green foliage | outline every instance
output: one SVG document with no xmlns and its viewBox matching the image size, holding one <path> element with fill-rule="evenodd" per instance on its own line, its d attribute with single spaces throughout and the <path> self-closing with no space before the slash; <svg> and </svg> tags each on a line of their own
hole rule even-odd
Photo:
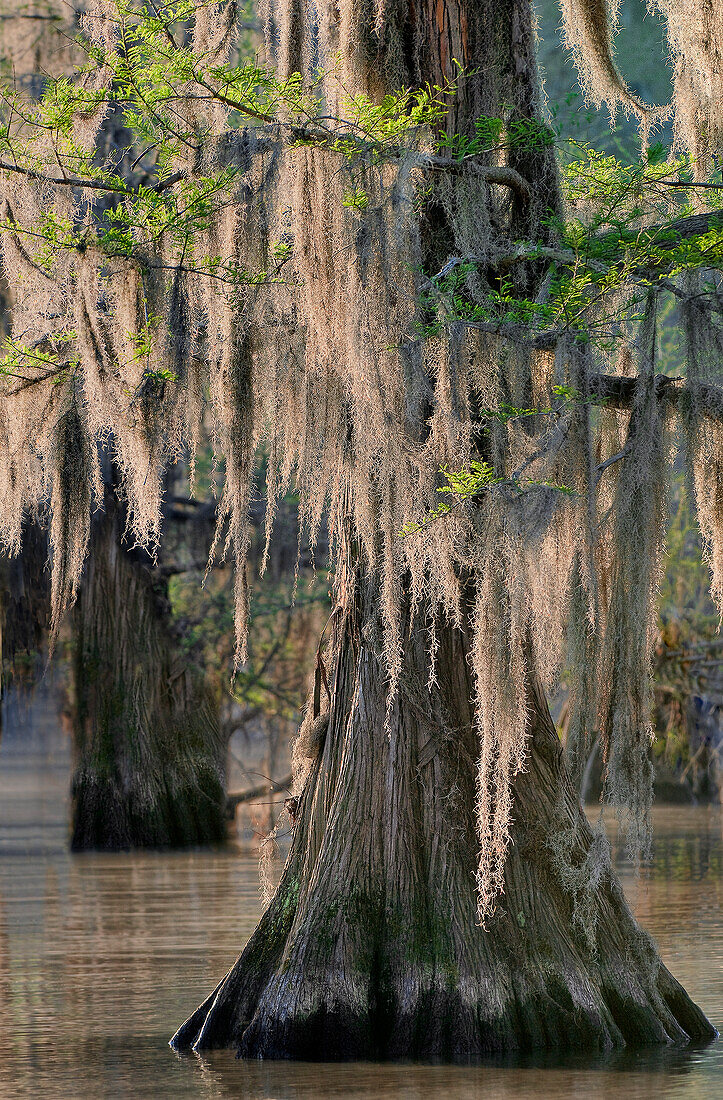
<svg viewBox="0 0 723 1100">
<path fill-rule="evenodd" d="M 594 404 L 601 407 L 605 400 L 596 395 L 585 397 L 570 385 L 557 384 L 552 387 L 552 393 L 558 399 L 556 404 L 550 407 L 528 408 L 518 408 L 502 401 L 494 408 L 479 408 L 479 415 L 482 420 L 495 420 L 502 424 L 518 419 L 533 416 L 558 416 L 571 405 Z"/>
<path fill-rule="evenodd" d="M 723 270 L 723 178 L 719 172 L 707 180 L 704 189 L 694 178 L 694 166 L 688 156 L 670 156 L 659 142 L 650 149 L 645 160 L 630 165 L 581 141 L 569 138 L 556 140 L 568 213 L 567 217 L 550 216 L 547 222 L 554 244 L 519 241 L 515 252 L 492 261 L 462 256 L 451 270 L 433 278 L 421 298 L 422 316 L 417 332 L 425 338 L 435 337 L 446 324 L 457 323 L 502 331 L 510 326 L 552 338 L 567 333 L 604 343 L 620 335 L 626 322 L 639 320 L 640 307 L 651 287 L 680 294 L 672 280 L 682 272 Z M 521 295 L 514 271 L 522 262 L 544 262 L 551 272 L 545 296 L 533 299 Z M 503 134 L 502 119 L 478 119 L 478 129 L 487 136 Z M 682 225 L 704 202 L 708 217 Z M 472 274 L 488 286 L 481 296 L 469 281 Z M 703 296 L 715 297 L 717 290 L 712 277 L 703 289 Z M 534 149 L 535 133 L 525 136 Z"/>
<path fill-rule="evenodd" d="M 682 238 L 679 223 L 699 209 L 701 194 L 693 177 L 693 165 L 688 156 L 668 156 L 660 143 L 652 147 L 645 160 L 629 165 L 575 140 L 564 145 L 563 186 L 571 210 L 579 209 L 581 214 L 556 225 L 562 244 L 572 253 L 566 274 L 561 276 L 558 293 L 562 302 L 566 296 L 591 301 L 594 295 L 614 292 L 626 284 L 644 287 L 662 284 L 683 270 L 720 267 L 723 260 L 723 219 L 714 216 L 723 204 L 723 183 L 719 174 L 709 179 L 703 192 L 705 204 L 712 215 L 703 229 Z"/>
<path fill-rule="evenodd" d="M 434 310 L 438 315 L 436 321 L 418 325 L 418 332 L 425 337 L 437 335 L 444 325 L 457 322 L 473 325 L 479 323 L 498 326 L 511 324 L 532 325 L 538 319 L 552 320 L 554 314 L 548 306 L 517 296 L 514 291 L 514 284 L 510 278 L 502 278 L 497 288 L 490 287 L 483 300 L 476 300 L 466 292 L 468 276 L 480 268 L 479 261 L 470 260 L 460 263 L 449 273 L 434 280 L 434 284 L 428 292 L 421 295 L 420 303 L 426 314 Z"/>
<path fill-rule="evenodd" d="M 160 9 L 130 0 L 114 0 L 116 41 L 105 46 L 78 36 L 87 59 L 75 76 L 48 80 L 38 103 L 8 81 L 0 91 L 5 123 L 0 129 L 0 159 L 7 170 L 61 184 L 72 184 L 117 198 L 99 222 L 79 224 L 48 209 L 37 225 L 21 225 L 12 216 L 0 224 L 0 231 L 14 233 L 26 242 L 34 262 L 50 273 L 63 249 L 98 250 L 102 256 L 141 259 L 162 240 L 177 262 L 228 285 L 230 294 L 242 284 L 255 285 L 279 279 L 278 268 L 291 254 L 290 244 L 280 242 L 272 252 L 275 270 L 241 271 L 222 257 L 196 255 L 198 238 L 221 207 L 233 199 L 239 172 L 233 166 L 193 177 L 184 167 L 213 136 L 209 108 L 223 112 L 225 128 L 244 126 L 284 135 L 289 144 L 315 144 L 353 161 L 362 157 L 377 161 L 398 156 L 403 145 L 415 142 L 420 131 L 439 126 L 457 83 L 419 90 L 401 89 L 374 103 L 367 96 L 350 94 L 337 74 L 319 73 L 316 85 L 305 88 L 298 72 L 281 81 L 272 70 L 250 62 L 223 66 L 183 45 L 175 37 L 177 27 L 193 18 L 197 6 L 189 0 L 174 0 Z M 109 108 L 118 113 L 121 125 L 130 132 L 135 157 L 131 172 L 98 161 L 92 136 Z M 345 120 L 323 114 L 319 89 L 331 76 L 338 81 Z M 349 192 L 346 204 L 362 212 L 369 203 L 361 186 Z"/>
<path fill-rule="evenodd" d="M 550 127 L 535 119 L 514 118 L 507 122 L 500 118 L 481 116 L 474 121 L 474 136 L 440 133 L 437 143 L 440 151 L 446 151 L 452 159 L 459 161 L 486 153 L 517 149 L 532 150 L 546 148 L 555 142 L 555 133 Z"/>
<path fill-rule="evenodd" d="M 280 240 L 275 242 L 271 245 L 270 252 L 271 256 L 281 265 L 291 258 L 293 251 L 293 245 L 288 241 Z"/>
<path fill-rule="evenodd" d="M 149 382 L 158 383 L 167 381 L 174 382 L 178 382 L 178 377 L 171 369 L 164 368 L 144 371 L 143 380 Z"/>
<path fill-rule="evenodd" d="M 454 95 L 457 88 L 457 80 L 451 80 L 443 86 L 436 85 L 419 90 L 403 88 L 393 93 L 386 94 L 378 105 L 374 103 L 366 96 L 361 94 L 343 96 L 342 103 L 353 130 L 358 132 L 374 145 L 394 147 L 405 142 L 409 135 L 439 125 L 446 116 L 448 108 L 447 97 Z M 358 145 L 351 144 L 348 148 L 351 155 L 358 155 Z"/>
<path fill-rule="evenodd" d="M 367 194 L 363 188 L 358 187 L 351 190 L 347 191 L 343 200 L 343 206 L 361 211 L 367 208 L 369 203 L 369 199 Z"/>
</svg>

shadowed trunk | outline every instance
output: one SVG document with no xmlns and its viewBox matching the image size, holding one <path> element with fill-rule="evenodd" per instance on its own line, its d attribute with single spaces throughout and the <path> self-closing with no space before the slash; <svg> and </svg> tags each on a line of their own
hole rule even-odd
<svg viewBox="0 0 723 1100">
<path fill-rule="evenodd" d="M 176 1050 L 236 1046 L 243 1056 L 306 1059 L 450 1058 L 537 1048 L 560 1050 L 709 1040 L 715 1031 L 668 971 L 632 917 L 599 836 L 590 828 L 567 774 L 563 753 L 534 667 L 528 675 L 529 759 L 514 785 L 513 831 L 502 898 L 486 929 L 477 925 L 475 791 L 479 747 L 473 712 L 468 632 L 439 624 L 438 687 L 429 690 L 425 617 L 406 621 L 404 663 L 398 692 L 387 719 L 386 667 L 374 644 L 378 601 L 373 579 L 359 580 L 357 602 L 337 617 L 331 711 L 327 738 L 303 791 L 289 856 L 277 892 L 243 953 L 220 984 L 174 1036 Z M 453 75 L 453 57 L 477 73 L 462 82 L 451 113 L 455 131 L 467 133 L 476 114 L 536 116 L 537 89 L 530 7 L 527 0 L 425 0 L 421 4 L 398 5 L 394 41 L 408 43 L 408 83 L 438 82 Z M 511 152 L 509 162 L 534 185 L 530 204 L 499 199 L 496 213 L 512 239 L 544 236 L 541 217 L 558 203 L 554 162 L 550 150 Z M 428 271 L 439 270 L 448 257 L 443 213 L 429 210 Z M 382 45 L 375 80 L 385 71 Z M 532 285 L 534 271 L 520 275 Z"/>
<path fill-rule="evenodd" d="M 72 787 L 72 848 L 77 849 L 181 846 L 220 842 L 225 838 L 224 747 L 219 730 L 217 708 L 199 673 L 185 662 L 174 636 L 166 583 L 144 553 L 121 544 L 122 516 L 113 492 L 108 489 L 103 512 L 94 518 L 90 552 L 73 618 L 75 711 L 74 722 L 76 764 Z"/>
<path fill-rule="evenodd" d="M 2 660 L 2 677 L 0 692 L 13 681 L 20 683 L 24 688 L 30 688 L 41 674 L 42 662 L 41 655 L 45 645 L 50 614 L 50 587 L 47 567 L 48 549 L 47 531 L 36 521 L 28 518 L 23 525 L 21 550 L 12 557 L 0 555 L 0 656 Z"/>
</svg>

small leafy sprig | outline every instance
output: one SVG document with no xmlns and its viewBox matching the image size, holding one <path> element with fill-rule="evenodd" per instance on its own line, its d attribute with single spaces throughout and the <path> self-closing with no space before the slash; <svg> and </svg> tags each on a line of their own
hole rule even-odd
<svg viewBox="0 0 723 1100">
<path fill-rule="evenodd" d="M 546 487 L 567 495 L 574 494 L 574 490 L 567 486 L 541 480 L 514 478 L 498 475 L 490 463 L 480 460 L 472 460 L 468 467 L 452 471 L 447 464 L 440 468 L 440 474 L 445 483 L 436 489 L 437 494 L 446 494 L 454 499 L 450 501 L 443 500 L 436 507 L 429 510 L 422 520 L 411 522 L 405 525 L 400 532 L 400 537 L 407 537 L 426 529 L 433 523 L 450 514 L 452 510 L 479 497 L 486 491 L 503 486 L 518 492 L 537 487 Z"/>
</svg>

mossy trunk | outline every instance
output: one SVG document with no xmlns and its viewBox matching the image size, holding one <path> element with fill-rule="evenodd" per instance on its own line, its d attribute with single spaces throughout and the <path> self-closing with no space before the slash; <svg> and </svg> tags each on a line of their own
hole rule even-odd
<svg viewBox="0 0 723 1100">
<path fill-rule="evenodd" d="M 474 821 L 477 744 L 465 632 L 446 628 L 441 633 L 437 689 L 428 692 L 423 624 L 413 622 L 400 691 L 385 728 L 385 668 L 371 646 L 360 641 L 360 621 L 350 614 L 342 627 L 328 735 L 303 793 L 291 849 L 278 890 L 244 952 L 214 992 L 172 1038 L 176 1049 L 236 1046 L 244 1056 L 305 1059 L 453 1058 L 537 1048 L 604 1050 L 618 1045 L 704 1041 L 714 1030 L 659 959 L 652 943 L 636 924 L 598 839 L 587 821 L 568 778 L 563 753 L 543 695 L 533 676 L 529 692 L 530 758 L 515 784 L 514 828 L 503 897 L 486 930 L 477 923 L 476 873 L 478 850 Z"/>
<path fill-rule="evenodd" d="M 224 783 L 225 749 L 219 730 L 217 707 L 204 684 L 202 674 L 188 665 L 181 654 L 172 626 L 166 581 L 143 552 L 129 549 L 122 541 L 122 513 L 111 489 L 106 491 L 105 510 L 94 518 L 90 551 L 73 620 L 75 716 L 74 731 L 76 761 L 72 785 L 72 847 L 77 850 L 180 846 L 221 842 L 226 836 Z"/>
<path fill-rule="evenodd" d="M 338 615 L 329 730 L 301 797 L 289 856 L 277 892 L 237 963 L 171 1040 L 176 1050 L 236 1046 L 243 1056 L 306 1059 L 452 1058 L 528 1049 L 568 1050 L 709 1040 L 715 1031 L 661 962 L 650 939 L 637 926 L 606 856 L 607 848 L 585 819 L 534 667 L 528 667 L 529 758 L 514 785 L 513 836 L 506 867 L 504 895 L 485 929 L 477 921 L 475 798 L 479 745 L 473 711 L 468 631 L 440 624 L 436 687 L 429 689 L 425 617 L 404 623 L 405 655 L 399 691 L 387 715 L 387 671 L 374 640 L 378 600 L 373 579 L 358 577 L 356 604 Z M 383 36 L 377 57 L 367 48 L 359 83 L 375 87 L 387 72 L 406 73 L 406 84 L 441 83 L 454 75 L 454 58 L 469 70 L 452 105 L 451 127 L 469 133 L 476 114 L 536 117 L 538 96 L 530 0 L 423 0 L 384 9 L 397 26 Z M 509 160 L 534 186 L 530 202 L 494 200 L 495 218 L 513 240 L 544 237 L 543 216 L 559 208 L 554 157 L 549 148 L 510 151 Z M 424 213 L 428 271 L 438 271 L 448 257 L 444 212 L 431 207 Z M 538 273 L 531 267 L 516 276 L 532 287 Z M 385 42 L 403 49 L 387 63 Z"/>
</svg>

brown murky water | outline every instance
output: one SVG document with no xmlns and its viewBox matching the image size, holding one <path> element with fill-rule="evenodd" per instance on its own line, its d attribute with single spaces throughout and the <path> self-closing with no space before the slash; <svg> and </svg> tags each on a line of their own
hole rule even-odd
<svg viewBox="0 0 723 1100">
<path fill-rule="evenodd" d="M 173 1054 L 166 1041 L 179 1023 L 212 988 L 250 934 L 261 909 L 256 862 L 238 850 L 211 853 L 70 856 L 66 847 L 68 761 L 56 735 L 0 744 L 0 1100 L 18 1097 L 85 1098 L 330 1098 L 545 1097 L 554 1098 L 723 1097 L 723 1045 L 720 1041 L 703 1050 L 638 1052 L 601 1061 L 530 1059 L 465 1067 L 355 1064 L 332 1066 L 238 1061 L 228 1052 L 203 1059 Z M 646 928 L 654 934 L 667 964 L 719 1027 L 723 1026 L 723 848 L 720 812 L 715 808 L 657 808 L 655 862 L 638 883 L 621 863 L 626 888 Z"/>
</svg>

